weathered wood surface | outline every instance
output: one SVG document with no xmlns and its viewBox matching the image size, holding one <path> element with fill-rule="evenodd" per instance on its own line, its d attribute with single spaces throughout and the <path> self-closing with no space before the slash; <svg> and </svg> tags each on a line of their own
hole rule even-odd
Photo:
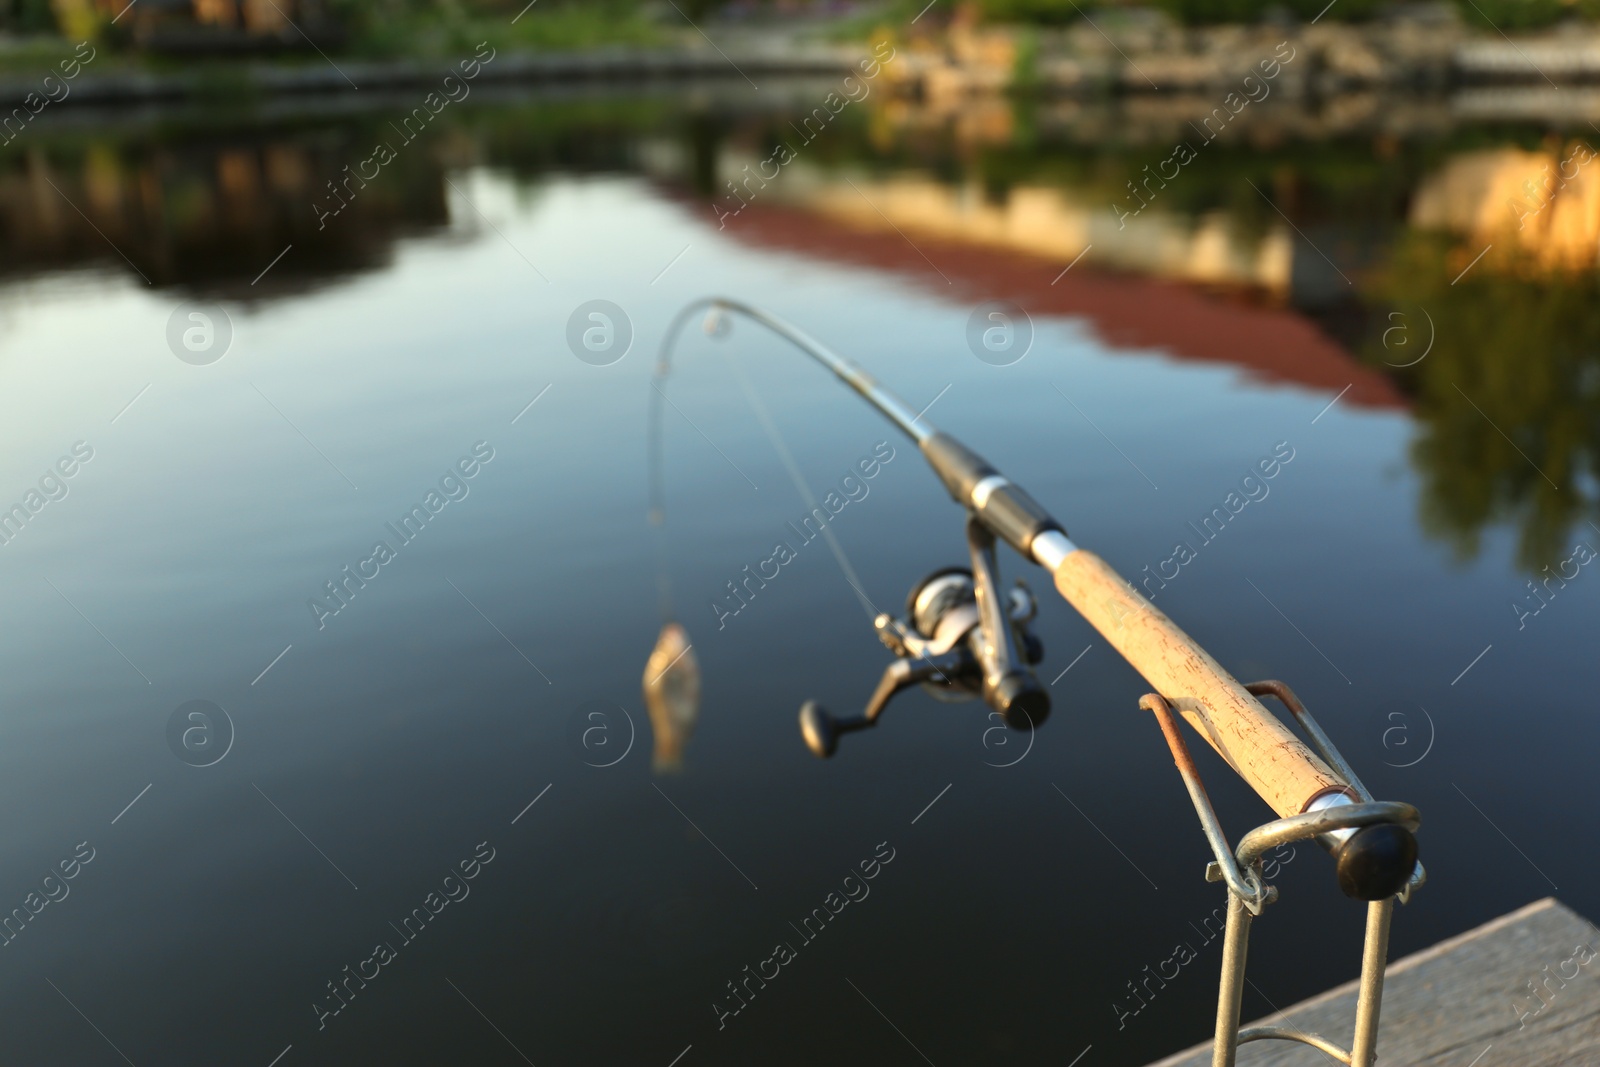
<svg viewBox="0 0 1600 1067">
<path fill-rule="evenodd" d="M 1391 964 L 1386 979 L 1378 1045 L 1378 1063 L 1384 1067 L 1589 1067 L 1600 1064 L 1600 948 L 1600 934 L 1592 924 L 1552 898 L 1544 899 Z M 1355 1014 L 1356 982 L 1351 982 L 1248 1025 L 1278 1025 L 1320 1034 L 1348 1048 Z M 1240 1047 L 1237 1067 L 1322 1067 L 1332 1062 L 1320 1052 L 1298 1043 L 1268 1040 Z M 1160 1061 L 1149 1067 L 1204 1067 L 1212 1062 L 1210 1041 Z M 1412 907 L 1426 905 L 1426 889 Z M 1258 925 L 1254 933 L 1260 937 L 1270 932 Z M 1404 922 L 1403 907 L 1395 919 Z"/>
</svg>

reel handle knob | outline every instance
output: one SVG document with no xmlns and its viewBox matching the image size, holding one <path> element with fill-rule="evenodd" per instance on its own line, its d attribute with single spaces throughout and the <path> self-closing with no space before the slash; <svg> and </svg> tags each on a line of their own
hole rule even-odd
<svg viewBox="0 0 1600 1067">
<path fill-rule="evenodd" d="M 839 738 L 843 734 L 870 727 L 875 724 L 867 718 L 838 719 L 813 699 L 803 704 L 799 712 L 799 723 L 802 736 L 808 748 L 816 757 L 825 759 L 830 757 L 836 752 Z"/>
</svg>

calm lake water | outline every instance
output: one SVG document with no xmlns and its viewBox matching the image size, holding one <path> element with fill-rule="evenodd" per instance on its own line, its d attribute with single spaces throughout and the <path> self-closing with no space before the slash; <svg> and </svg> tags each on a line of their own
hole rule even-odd
<svg viewBox="0 0 1600 1067">
<path fill-rule="evenodd" d="M 1280 677 L 1295 687 L 1377 794 L 1419 806 L 1429 885 L 1396 917 L 1394 954 L 1411 952 L 1547 894 L 1597 916 L 1592 681 L 1600 582 L 1573 546 L 1595 546 L 1600 327 L 1588 224 L 1524 193 L 1521 237 L 1500 237 L 1502 191 L 1569 153 L 1569 133 L 1444 103 L 1261 113 L 1255 133 L 1213 146 L 1122 229 L 1110 205 L 1182 135 L 1183 105 L 859 107 L 737 207 L 725 183 L 762 159 L 817 88 L 795 84 L 755 111 L 727 88 L 634 98 L 474 100 L 335 205 L 325 183 L 372 155 L 388 114 L 68 113 L 0 156 L 0 505 L 22 504 L 28 519 L 0 552 L 8 640 L 0 651 L 0 911 L 20 910 L 0 956 L 7 1064 L 673 1063 L 726 1064 L 1070 1063 L 1135 1066 L 1209 1036 L 1220 952 L 1205 923 L 1226 897 L 1202 878 L 1208 850 L 1134 673 L 1014 555 L 1001 568 L 1036 589 L 1054 713 L 1032 738 L 996 735 L 982 707 L 909 694 L 826 764 L 806 753 L 794 718 L 807 697 L 853 713 L 889 660 L 837 559 L 816 541 L 721 627 L 713 602 L 807 510 L 739 374 L 816 491 L 887 440 L 894 456 L 834 523 L 839 546 L 872 603 L 895 611 L 920 575 L 966 560 L 959 515 L 910 445 L 818 368 L 742 321 L 721 339 L 686 333 L 664 393 L 664 526 L 649 524 L 651 375 L 666 323 L 690 299 L 720 293 L 769 307 L 862 364 L 1045 501 L 1082 543 L 1133 578 L 1192 548 L 1156 601 L 1241 678 Z M 1304 845 L 1280 869 L 1281 899 L 1255 927 L 1245 1016 L 1254 1018 L 1356 975 L 1363 908 L 1338 895 L 1328 858 Z M 703 677 L 699 719 L 678 773 L 656 773 L 640 678 L 665 618 L 684 623 Z M 998 367 L 968 346 L 973 309 L 991 299 L 1019 303 L 1032 322 L 1027 357 Z M 575 311 L 598 299 L 622 309 L 632 346 L 581 361 L 566 340 Z M 1211 543 L 1191 529 L 1273 452 L 1293 457 Z M 1192 740 L 1233 838 L 1272 814 Z M 873 857 L 889 860 L 814 942 L 796 927 Z M 795 954 L 737 1016 L 729 990 L 781 943 Z M 1182 945 L 1196 956 L 1136 1013 L 1128 989 Z M 348 568 L 369 577 L 341 606 L 326 590 Z M 389 528 L 421 503 L 430 519 L 408 542 Z"/>
</svg>

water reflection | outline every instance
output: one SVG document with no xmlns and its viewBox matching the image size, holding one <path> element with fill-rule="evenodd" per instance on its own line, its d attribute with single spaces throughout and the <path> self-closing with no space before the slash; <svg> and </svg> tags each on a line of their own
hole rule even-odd
<svg viewBox="0 0 1600 1067">
<path fill-rule="evenodd" d="M 208 138 L 124 141 L 111 137 L 70 145 L 35 145 L 0 162 L 0 239 L 5 246 L 4 271 L 13 277 L 95 263 L 135 272 L 151 284 L 225 296 L 262 295 L 250 285 L 274 257 L 292 244 L 302 251 L 263 282 L 271 292 L 303 291 L 339 275 L 384 266 L 396 235 L 443 226 L 448 218 L 437 166 L 418 153 L 397 163 L 392 180 L 376 185 L 332 225 L 320 230 L 310 206 L 327 179 L 369 142 L 360 129 L 332 128 L 306 135 L 244 140 Z"/>
<path fill-rule="evenodd" d="M 1424 482 L 1418 511 L 1424 530 L 1449 544 L 1460 561 L 1475 557 L 1487 530 L 1507 522 L 1518 530 L 1518 562 L 1532 573 L 1566 555 L 1574 537 L 1587 537 L 1596 502 L 1595 466 L 1600 457 L 1600 278 L 1592 271 L 1546 271 L 1542 254 L 1492 249 L 1474 266 L 1468 263 L 1480 250 L 1449 235 L 1419 232 L 1409 236 L 1395 248 L 1393 265 L 1370 288 L 1374 299 L 1396 308 L 1426 309 L 1437 335 L 1430 353 L 1414 366 L 1389 371 L 1414 399 L 1419 429 L 1410 455 Z M 1380 343 L 1367 348 L 1368 359 L 1399 362 Z"/>
<path fill-rule="evenodd" d="M 1376 301 L 1427 309 L 1438 334 L 1427 360 L 1395 372 L 1416 401 L 1422 427 L 1411 454 L 1425 484 L 1419 510 L 1424 529 L 1449 543 L 1458 559 L 1475 557 L 1485 530 L 1507 521 L 1518 530 L 1518 563 L 1536 573 L 1567 555 L 1574 537 L 1587 537 L 1596 502 L 1595 470 L 1600 453 L 1600 298 L 1594 269 L 1600 246 L 1600 172 L 1591 166 L 1594 154 L 1584 141 L 1549 137 L 1535 150 L 1509 145 L 1463 152 L 1446 160 L 1418 186 L 1408 218 L 1412 228 L 1395 246 L 1389 268 L 1379 274 L 1369 293 Z"/>
<path fill-rule="evenodd" d="M 985 298 L 1010 298 L 1037 314 L 1083 315 L 1111 342 L 1240 367 L 1254 377 L 1347 392 L 1346 404 L 1414 408 L 1420 429 L 1411 456 L 1422 477 L 1422 525 L 1465 560 L 1495 523 L 1517 526 L 1522 564 L 1535 571 L 1560 553 L 1593 507 L 1600 440 L 1600 313 L 1593 270 L 1600 244 L 1600 173 L 1583 138 L 1467 123 L 1447 100 L 1400 101 L 1383 111 L 1357 97 L 1315 106 L 1262 105 L 1246 130 L 1217 141 L 1136 218 L 1120 220 L 1110 207 L 1130 177 L 1165 155 L 1206 101 L 1156 97 L 1118 104 L 909 101 L 884 94 L 844 117 L 758 192 L 727 230 L 737 240 L 916 275 Z M 338 216 L 319 221 L 316 206 L 339 175 L 382 137 L 380 118 L 276 121 L 246 135 L 211 119 L 52 135 L 42 129 L 0 161 L 0 269 L 13 278 L 90 265 L 137 274 L 152 285 L 247 300 L 306 291 L 388 264 L 399 239 L 479 226 L 473 208 L 456 200 L 447 174 L 470 164 L 506 170 L 530 191 L 552 171 L 645 173 L 698 212 L 788 133 L 786 104 L 753 113 L 712 95 L 671 101 L 567 100 L 465 111 L 400 156 Z M 1404 367 L 1385 340 L 1397 319 L 1423 312 L 1432 344 L 1426 360 Z M 664 714 L 657 729 L 666 763 L 677 754 Z M 804 110 L 803 87 L 787 98 Z"/>
<path fill-rule="evenodd" d="M 313 290 L 352 273 L 381 269 L 390 263 L 397 240 L 441 231 L 451 223 L 447 171 L 485 161 L 529 180 L 553 171 L 632 170 L 632 149 L 656 110 L 653 105 L 575 104 L 481 112 L 470 126 L 440 122 L 432 139 L 402 146 L 393 162 L 336 216 L 320 219 L 317 205 L 329 202 L 338 181 L 392 132 L 379 118 L 339 121 L 298 119 L 239 134 L 248 124 L 209 114 L 166 125 L 112 124 L 85 134 L 30 131 L 30 143 L 0 157 L 0 271 L 11 278 L 92 265 L 133 273 L 149 284 L 218 297 L 245 299 Z M 295 251 L 258 282 L 264 268 L 291 244 Z"/>
<path fill-rule="evenodd" d="M 1600 246 L 1600 173 L 1589 167 L 1595 153 L 1580 139 L 1565 144 L 1552 137 L 1541 150 L 1529 151 L 1513 146 L 1463 152 L 1449 159 L 1421 183 L 1415 195 L 1409 221 L 1419 229 L 1446 230 L 1484 241 L 1497 241 L 1522 253 L 1516 266 L 1541 270 L 1585 270 L 1595 267 Z M 1512 265 L 1502 259 L 1501 268 Z"/>
<path fill-rule="evenodd" d="M 962 115 L 895 104 L 852 162 L 806 161 L 791 167 L 805 178 L 762 193 L 796 214 L 770 209 L 745 226 L 758 238 L 850 261 L 890 262 L 1036 311 L 1085 314 L 1108 340 L 1242 366 L 1258 377 L 1338 390 L 1348 404 L 1412 407 L 1420 429 L 1411 456 L 1422 479 L 1421 524 L 1461 561 L 1475 556 L 1485 531 L 1504 522 L 1519 531 L 1518 563 L 1532 573 L 1564 555 L 1593 510 L 1600 427 L 1593 410 L 1600 367 L 1595 265 L 1600 254 L 1600 170 L 1587 140 L 1525 130 L 1468 128 L 1424 101 L 1399 105 L 1390 122 L 1363 100 L 1332 102 L 1323 112 L 1262 109 L 1245 143 L 1220 144 L 1156 193 L 1137 218 L 1121 219 L 1111 206 L 1184 130 L 1187 101 L 1132 102 L 1118 131 L 1076 103 L 1020 117 L 1008 105 L 992 100 Z M 1082 256 L 1087 265 L 1192 283 L 1229 296 L 1196 304 L 1135 279 L 1054 272 Z M 1403 360 L 1391 348 L 1396 323 L 1410 320 L 1415 345 Z M 736 146 L 725 170 L 741 172 L 744 158 Z"/>
</svg>

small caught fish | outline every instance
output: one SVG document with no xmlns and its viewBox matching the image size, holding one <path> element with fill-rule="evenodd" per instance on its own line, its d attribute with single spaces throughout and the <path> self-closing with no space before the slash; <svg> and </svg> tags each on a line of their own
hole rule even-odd
<svg viewBox="0 0 1600 1067">
<path fill-rule="evenodd" d="M 676 623 L 666 623 L 648 659 L 643 679 L 643 693 L 654 736 L 653 768 L 658 772 L 673 772 L 681 769 L 683 750 L 691 735 L 698 718 L 701 693 L 699 666 L 684 628 Z"/>
</svg>

